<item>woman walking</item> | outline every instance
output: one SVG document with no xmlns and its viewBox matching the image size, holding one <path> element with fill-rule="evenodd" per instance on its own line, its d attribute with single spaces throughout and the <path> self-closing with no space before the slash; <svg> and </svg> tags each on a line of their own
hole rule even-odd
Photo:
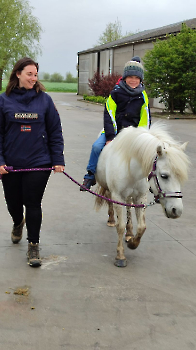
<svg viewBox="0 0 196 350">
<path fill-rule="evenodd" d="M 18 244 L 22 238 L 23 227 L 26 221 L 27 232 L 28 248 L 27 254 L 30 267 L 41 266 L 41 261 L 39 251 L 39 242 L 42 217 L 41 201 L 51 172 L 50 170 L 43 171 L 21 172 L 14 173 L 6 171 L 6 167 L 11 166 L 15 169 L 42 168 L 49 168 L 54 167 L 56 172 L 64 172 L 64 158 L 63 151 L 64 145 L 60 117 L 50 96 L 44 92 L 44 87 L 38 80 L 38 64 L 30 58 L 24 57 L 16 63 L 11 74 L 5 93 L 0 95 L 0 173 L 2 176 L 2 182 L 8 210 L 13 220 L 13 228 L 11 234 L 11 239 L 13 243 Z"/>
</svg>

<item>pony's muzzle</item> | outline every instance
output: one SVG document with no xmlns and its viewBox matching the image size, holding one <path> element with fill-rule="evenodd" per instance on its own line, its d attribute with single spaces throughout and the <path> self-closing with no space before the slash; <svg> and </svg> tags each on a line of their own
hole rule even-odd
<svg viewBox="0 0 196 350">
<path fill-rule="evenodd" d="M 167 217 L 168 218 L 176 219 L 180 217 L 182 213 L 182 208 L 179 208 L 173 207 L 169 209 L 165 208 L 165 214 Z"/>
</svg>

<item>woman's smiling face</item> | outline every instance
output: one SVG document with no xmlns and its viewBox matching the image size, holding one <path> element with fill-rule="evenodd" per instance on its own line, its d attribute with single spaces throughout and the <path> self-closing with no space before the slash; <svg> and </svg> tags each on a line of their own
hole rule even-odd
<svg viewBox="0 0 196 350">
<path fill-rule="evenodd" d="M 19 80 L 19 87 L 21 88 L 23 87 L 27 89 L 32 89 L 36 82 L 38 78 L 38 76 L 37 69 L 35 65 L 28 65 L 24 67 L 24 68 L 21 72 L 17 72 L 17 74 L 16 74 Z"/>
</svg>

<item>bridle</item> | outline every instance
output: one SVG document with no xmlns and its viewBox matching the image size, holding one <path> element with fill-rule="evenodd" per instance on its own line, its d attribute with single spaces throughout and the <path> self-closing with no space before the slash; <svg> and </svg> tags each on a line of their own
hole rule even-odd
<svg viewBox="0 0 196 350">
<path fill-rule="evenodd" d="M 148 176 L 148 180 L 149 182 L 151 178 L 154 177 L 154 182 L 158 193 L 156 196 L 153 192 L 151 188 L 151 191 L 154 195 L 154 199 L 156 203 L 159 203 L 159 200 L 162 198 L 167 198 L 165 197 L 174 198 L 182 198 L 183 196 L 181 192 L 167 192 L 167 193 L 162 190 L 160 186 L 156 172 L 156 168 L 158 157 L 158 155 L 157 155 L 153 163 L 153 167 L 151 172 Z"/>
</svg>

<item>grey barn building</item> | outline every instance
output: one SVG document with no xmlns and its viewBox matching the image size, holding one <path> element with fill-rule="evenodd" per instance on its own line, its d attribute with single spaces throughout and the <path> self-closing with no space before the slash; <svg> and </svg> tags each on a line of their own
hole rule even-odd
<svg viewBox="0 0 196 350">
<path fill-rule="evenodd" d="M 196 18 L 191 19 L 155 29 L 147 30 L 123 38 L 109 43 L 94 47 L 93 48 L 78 52 L 78 95 L 90 94 L 88 83 L 88 79 L 91 79 L 96 71 L 103 72 L 104 76 L 110 73 L 117 73 L 122 74 L 125 62 L 129 61 L 134 56 L 140 56 L 141 58 L 145 55 L 146 51 L 153 49 L 154 44 L 157 39 L 165 40 L 167 34 L 175 34 L 179 33 L 182 27 L 182 22 L 192 29 L 196 29 Z M 159 103 L 158 99 L 150 99 L 150 106 L 158 108 L 162 107 Z"/>
</svg>

